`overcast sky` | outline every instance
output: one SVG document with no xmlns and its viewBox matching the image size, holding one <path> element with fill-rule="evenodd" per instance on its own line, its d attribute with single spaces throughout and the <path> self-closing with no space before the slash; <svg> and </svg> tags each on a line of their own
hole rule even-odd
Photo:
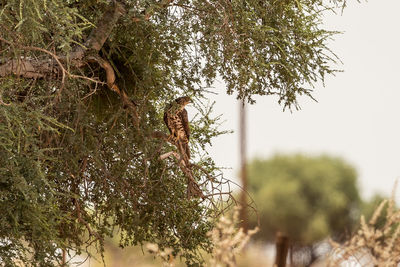
<svg viewBox="0 0 400 267">
<path fill-rule="evenodd" d="M 359 176 L 358 182 L 363 197 L 369 197 L 376 192 L 390 194 L 395 180 L 400 177 L 400 89 L 399 81 L 400 75 L 400 17 L 398 13 L 400 9 L 400 0 L 372 0 L 358 4 L 355 0 L 351 0 L 343 15 L 327 16 L 325 28 L 339 30 L 345 33 L 337 36 L 330 46 L 344 63 L 341 67 L 344 71 L 326 80 L 326 87 L 316 86 L 314 96 L 318 101 L 317 103 L 304 97 L 300 99 L 302 110 L 291 113 L 282 109 L 273 97 L 259 97 L 256 104 L 248 108 L 248 155 L 250 159 L 256 156 L 268 157 L 277 152 L 300 152 L 310 154 L 328 154 L 342 157 L 349 162 L 357 169 Z M 234 168 L 223 173 L 229 178 L 236 178 L 238 170 L 238 106 L 235 96 L 226 96 L 224 84 L 218 83 L 215 90 L 220 94 L 211 97 L 216 101 L 215 114 L 224 114 L 224 128 L 236 130 L 234 134 L 222 136 L 214 139 L 213 147 L 209 151 L 219 165 Z"/>
</svg>

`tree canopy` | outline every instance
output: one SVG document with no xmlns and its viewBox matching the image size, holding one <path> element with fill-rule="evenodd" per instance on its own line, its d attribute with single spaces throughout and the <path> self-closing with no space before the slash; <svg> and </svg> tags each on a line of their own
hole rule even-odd
<svg viewBox="0 0 400 267">
<path fill-rule="evenodd" d="M 105 236 L 112 235 L 116 228 L 120 231 L 122 246 L 153 242 L 181 253 L 190 265 L 199 262 L 198 252 L 201 248 L 209 252 L 211 244 L 206 235 L 221 207 L 213 196 L 219 184 L 216 178 L 218 170 L 205 148 L 220 131 L 215 127 L 219 122 L 210 116 L 212 106 L 206 104 L 208 89 L 218 76 L 226 83 L 227 93 L 252 102 L 253 95 L 276 95 L 284 107 L 297 107 L 297 96 L 311 95 L 310 88 L 319 80 L 334 72 L 330 64 L 337 59 L 327 46 L 327 41 L 335 32 L 324 30 L 321 25 L 323 13 L 342 7 L 344 0 L 286 0 L 282 1 L 236 0 L 197 1 L 193 0 L 119 0 L 0 0 L 0 211 L 0 260 L 12 267 L 19 259 L 29 266 L 53 266 L 61 262 L 61 249 L 79 253 L 94 242 L 101 248 Z M 190 144 L 194 159 L 190 168 L 173 157 L 159 157 L 176 148 L 168 142 L 162 118 L 164 107 L 175 98 L 186 94 L 194 99 L 198 114 L 191 121 L 192 134 Z M 204 198 L 186 198 L 187 179 L 195 180 L 204 192 Z"/>
<path fill-rule="evenodd" d="M 260 230 L 257 234 L 258 239 L 269 242 L 274 240 L 277 232 L 281 232 L 288 237 L 292 247 L 292 253 L 296 255 L 295 260 L 301 262 L 303 266 L 308 266 L 318 258 L 313 245 L 329 237 L 342 242 L 352 231 L 358 220 L 360 205 L 360 199 L 356 183 L 357 177 L 354 168 L 340 158 L 325 156 L 307 156 L 299 154 L 293 155 L 277 155 L 269 159 L 255 159 L 248 164 L 249 191 L 254 197 L 259 214 Z M 255 217 L 252 224 L 256 224 Z"/>
<path fill-rule="evenodd" d="M 358 214 L 360 202 L 356 181 L 356 172 L 349 164 L 338 158 L 326 156 L 318 156 L 312 157 L 298 154 L 296 155 L 277 155 L 269 159 L 255 159 L 249 163 L 249 188 L 254 197 L 260 214 L 261 226 L 259 237 L 265 240 L 274 240 L 276 231 L 286 233 L 293 243 L 303 245 L 310 245 L 329 236 L 336 238 L 344 238 L 346 230 L 350 232 L 354 223 L 358 221 Z"/>
</svg>

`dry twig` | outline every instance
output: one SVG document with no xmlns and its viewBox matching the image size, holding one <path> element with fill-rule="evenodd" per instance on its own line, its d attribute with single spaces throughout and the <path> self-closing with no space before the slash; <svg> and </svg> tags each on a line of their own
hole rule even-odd
<svg viewBox="0 0 400 267">
<path fill-rule="evenodd" d="M 337 266 L 346 261 L 354 261 L 358 263 L 362 266 L 371 266 L 371 262 L 375 266 L 397 266 L 400 262 L 400 209 L 396 208 L 394 202 L 395 197 L 394 192 L 389 200 L 383 200 L 379 206 L 376 209 L 370 220 L 366 222 L 365 217 L 361 215 L 359 230 L 348 241 L 343 244 L 332 242 L 334 248 L 329 261 L 329 266 Z M 377 222 L 384 217 L 384 224 Z M 383 215 L 385 211 L 387 215 Z"/>
</svg>

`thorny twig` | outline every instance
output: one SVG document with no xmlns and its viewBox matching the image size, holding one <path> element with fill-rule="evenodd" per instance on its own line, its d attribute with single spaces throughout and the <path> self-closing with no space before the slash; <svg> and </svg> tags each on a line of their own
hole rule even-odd
<svg viewBox="0 0 400 267">
<path fill-rule="evenodd" d="M 132 21 L 135 22 L 146 21 L 150 20 L 151 17 L 154 13 L 154 8 L 153 9 L 147 10 L 146 10 L 144 15 L 143 18 L 135 17 L 132 18 Z M 169 4 L 174 0 L 164 0 L 163 2 L 162 0 L 160 4 L 158 4 L 158 8 L 165 8 L 169 6 Z"/>
<path fill-rule="evenodd" d="M 179 166 L 187 178 L 188 180 L 188 184 L 187 193 L 189 199 L 191 196 L 195 196 L 200 197 L 204 199 L 204 195 L 195 179 L 194 178 L 189 164 L 186 163 L 188 163 L 187 159 L 186 159 L 177 153 L 175 152 L 169 152 L 160 156 L 160 159 L 164 159 L 172 155 L 173 156 L 178 160 Z"/>
<path fill-rule="evenodd" d="M 236 205 L 250 207 L 248 208 L 252 209 L 257 218 L 257 220 L 259 225 L 259 217 L 254 200 L 247 191 L 246 193 L 250 202 L 248 203 L 242 203 L 237 201 L 233 195 L 233 191 L 231 188 L 231 184 L 236 185 L 239 189 L 243 190 L 243 188 L 238 184 L 228 179 L 224 178 L 222 174 L 214 176 L 209 173 L 205 168 L 197 164 L 191 163 L 187 166 L 182 155 L 174 151 L 170 151 L 160 155 L 160 160 L 164 160 L 169 157 L 172 156 L 176 158 L 182 171 L 183 171 L 188 180 L 194 182 L 199 188 L 206 188 L 208 183 L 210 186 L 210 193 L 204 194 L 201 190 L 201 196 L 203 200 L 207 200 L 209 204 L 216 208 L 215 197 L 222 203 L 225 203 L 224 207 L 219 214 L 219 215 L 231 207 L 231 204 L 227 203 L 230 201 Z M 207 178 L 204 182 L 199 185 L 194 178 L 193 172 L 193 168 L 201 171 Z M 159 132 L 155 132 L 152 136 L 157 137 L 170 142 L 166 136 Z M 228 190 L 223 191 L 222 187 L 228 186 Z"/>
<path fill-rule="evenodd" d="M 78 220 L 85 225 L 88 231 L 90 236 L 93 236 L 93 234 L 96 238 L 96 240 L 100 240 L 102 239 L 100 235 L 95 231 L 93 231 L 90 225 L 87 221 L 82 218 L 81 213 L 80 205 L 78 199 L 75 199 L 75 205 L 77 213 Z"/>
</svg>

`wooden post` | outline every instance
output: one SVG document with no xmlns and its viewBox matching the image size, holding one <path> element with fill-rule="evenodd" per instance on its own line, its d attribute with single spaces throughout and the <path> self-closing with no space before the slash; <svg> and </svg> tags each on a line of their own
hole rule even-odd
<svg viewBox="0 0 400 267">
<path fill-rule="evenodd" d="M 286 261 L 288 252 L 289 244 L 289 240 L 287 236 L 280 232 L 278 232 L 276 236 L 276 252 L 275 265 L 273 266 L 280 267 L 285 267 L 286 265 Z"/>
<path fill-rule="evenodd" d="M 66 263 L 66 250 L 64 249 L 62 249 L 62 267 L 66 267 L 67 266 Z"/>
</svg>

